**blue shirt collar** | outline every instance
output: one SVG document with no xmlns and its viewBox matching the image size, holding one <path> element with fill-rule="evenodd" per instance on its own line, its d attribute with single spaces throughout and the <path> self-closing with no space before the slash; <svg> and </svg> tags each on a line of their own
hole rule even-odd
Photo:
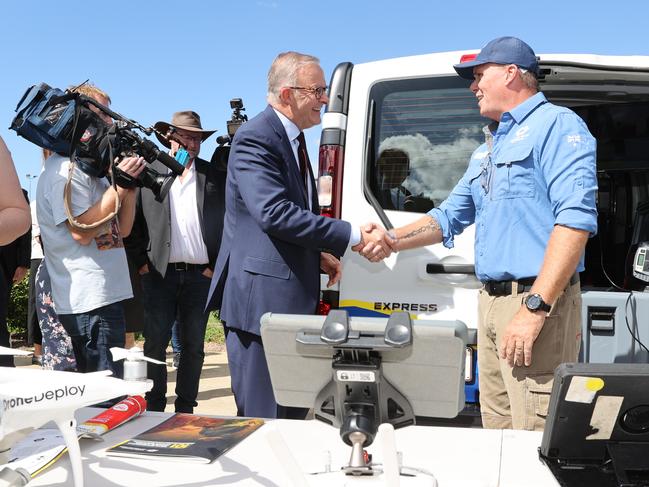
<svg viewBox="0 0 649 487">
<path fill-rule="evenodd" d="M 291 142 L 299 136 L 300 130 L 291 120 L 279 111 L 273 107 L 273 111 L 274 110 L 283 126 L 288 137 Z"/>
<path fill-rule="evenodd" d="M 518 125 L 533 111 L 539 106 L 547 102 L 546 98 L 542 92 L 539 92 L 534 95 L 518 105 L 510 111 L 504 113 L 509 113 L 509 114 Z"/>
</svg>

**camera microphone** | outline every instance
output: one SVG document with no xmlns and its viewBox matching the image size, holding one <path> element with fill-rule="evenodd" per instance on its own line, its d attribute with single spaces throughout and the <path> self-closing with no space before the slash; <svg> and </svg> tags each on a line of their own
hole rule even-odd
<svg viewBox="0 0 649 487">
<path fill-rule="evenodd" d="M 177 175 L 182 175 L 185 169 L 183 165 L 181 164 L 168 154 L 162 151 L 159 151 L 156 156 L 157 159 L 170 169 Z"/>
<path fill-rule="evenodd" d="M 175 175 L 182 175 L 184 171 L 184 166 L 177 161 L 175 159 L 165 152 L 160 150 L 153 142 L 147 139 L 138 138 L 135 134 L 130 133 L 130 138 L 137 141 L 137 148 L 136 152 L 140 154 L 148 163 L 152 163 L 156 160 L 159 161 L 172 171 Z"/>
</svg>

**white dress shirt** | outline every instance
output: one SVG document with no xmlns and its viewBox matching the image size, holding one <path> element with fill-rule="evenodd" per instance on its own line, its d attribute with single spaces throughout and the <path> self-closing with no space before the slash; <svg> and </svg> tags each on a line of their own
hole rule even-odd
<svg viewBox="0 0 649 487">
<path fill-rule="evenodd" d="M 171 236 L 169 263 L 182 262 L 194 264 L 207 264 L 209 260 L 207 249 L 203 239 L 198 213 L 195 162 L 193 162 L 183 180 L 176 176 L 169 192 Z"/>
</svg>

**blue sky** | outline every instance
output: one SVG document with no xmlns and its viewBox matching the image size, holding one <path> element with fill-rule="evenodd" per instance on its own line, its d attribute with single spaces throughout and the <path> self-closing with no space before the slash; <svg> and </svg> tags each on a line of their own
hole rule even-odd
<svg viewBox="0 0 649 487">
<path fill-rule="evenodd" d="M 201 115 L 204 127 L 225 132 L 225 121 L 230 118 L 229 99 L 242 97 L 249 117 L 265 108 L 266 71 L 277 53 L 293 49 L 320 57 L 327 81 L 333 68 L 342 61 L 357 63 L 386 58 L 452 50 L 477 49 L 493 37 L 511 34 L 525 39 L 537 52 L 554 53 L 636 54 L 649 55 L 649 0 L 606 2 L 574 0 L 531 2 L 408 0 L 395 1 L 333 0 L 316 2 L 288 0 L 140 1 L 83 2 L 76 0 L 43 1 L 23 0 L 3 2 L 0 35 L 2 62 L 0 100 L 0 134 L 10 148 L 23 186 L 29 188 L 27 175 L 40 173 L 40 150 L 7 129 L 13 117 L 15 106 L 27 87 L 42 81 L 61 88 L 89 79 L 111 95 L 113 109 L 146 125 L 169 119 L 174 111 L 193 108 Z M 306 132 L 312 161 L 316 162 L 319 126 Z M 202 156 L 209 159 L 215 146 L 214 136 L 203 145 Z M 30 184 L 34 195 L 36 179 Z"/>
</svg>

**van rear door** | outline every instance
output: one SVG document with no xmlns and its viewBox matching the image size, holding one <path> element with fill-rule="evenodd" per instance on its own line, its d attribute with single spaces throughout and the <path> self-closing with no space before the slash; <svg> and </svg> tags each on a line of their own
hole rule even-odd
<svg viewBox="0 0 649 487">
<path fill-rule="evenodd" d="M 348 79 L 347 92 L 340 90 L 348 99 L 344 143 L 345 174 L 342 183 L 341 218 L 358 225 L 379 219 L 385 225 L 400 226 L 415 220 L 445 199 L 466 169 L 471 154 L 483 139 L 481 131 L 486 122 L 479 115 L 474 97 L 468 88 L 468 82 L 459 78 L 451 68 L 459 58 L 459 53 L 444 53 L 356 65 Z M 357 315 L 381 316 L 401 309 L 418 318 L 458 319 L 474 330 L 477 326 L 475 300 L 479 283 L 474 276 L 473 231 L 471 227 L 455 240 L 455 247 L 451 250 L 438 245 L 401 253 L 379 264 L 373 264 L 351 252 L 345 255 L 342 281 L 340 285 L 339 306 Z M 328 111 L 324 121 L 323 142 L 327 131 Z M 336 84 L 332 82 L 332 99 L 336 98 Z"/>
</svg>

